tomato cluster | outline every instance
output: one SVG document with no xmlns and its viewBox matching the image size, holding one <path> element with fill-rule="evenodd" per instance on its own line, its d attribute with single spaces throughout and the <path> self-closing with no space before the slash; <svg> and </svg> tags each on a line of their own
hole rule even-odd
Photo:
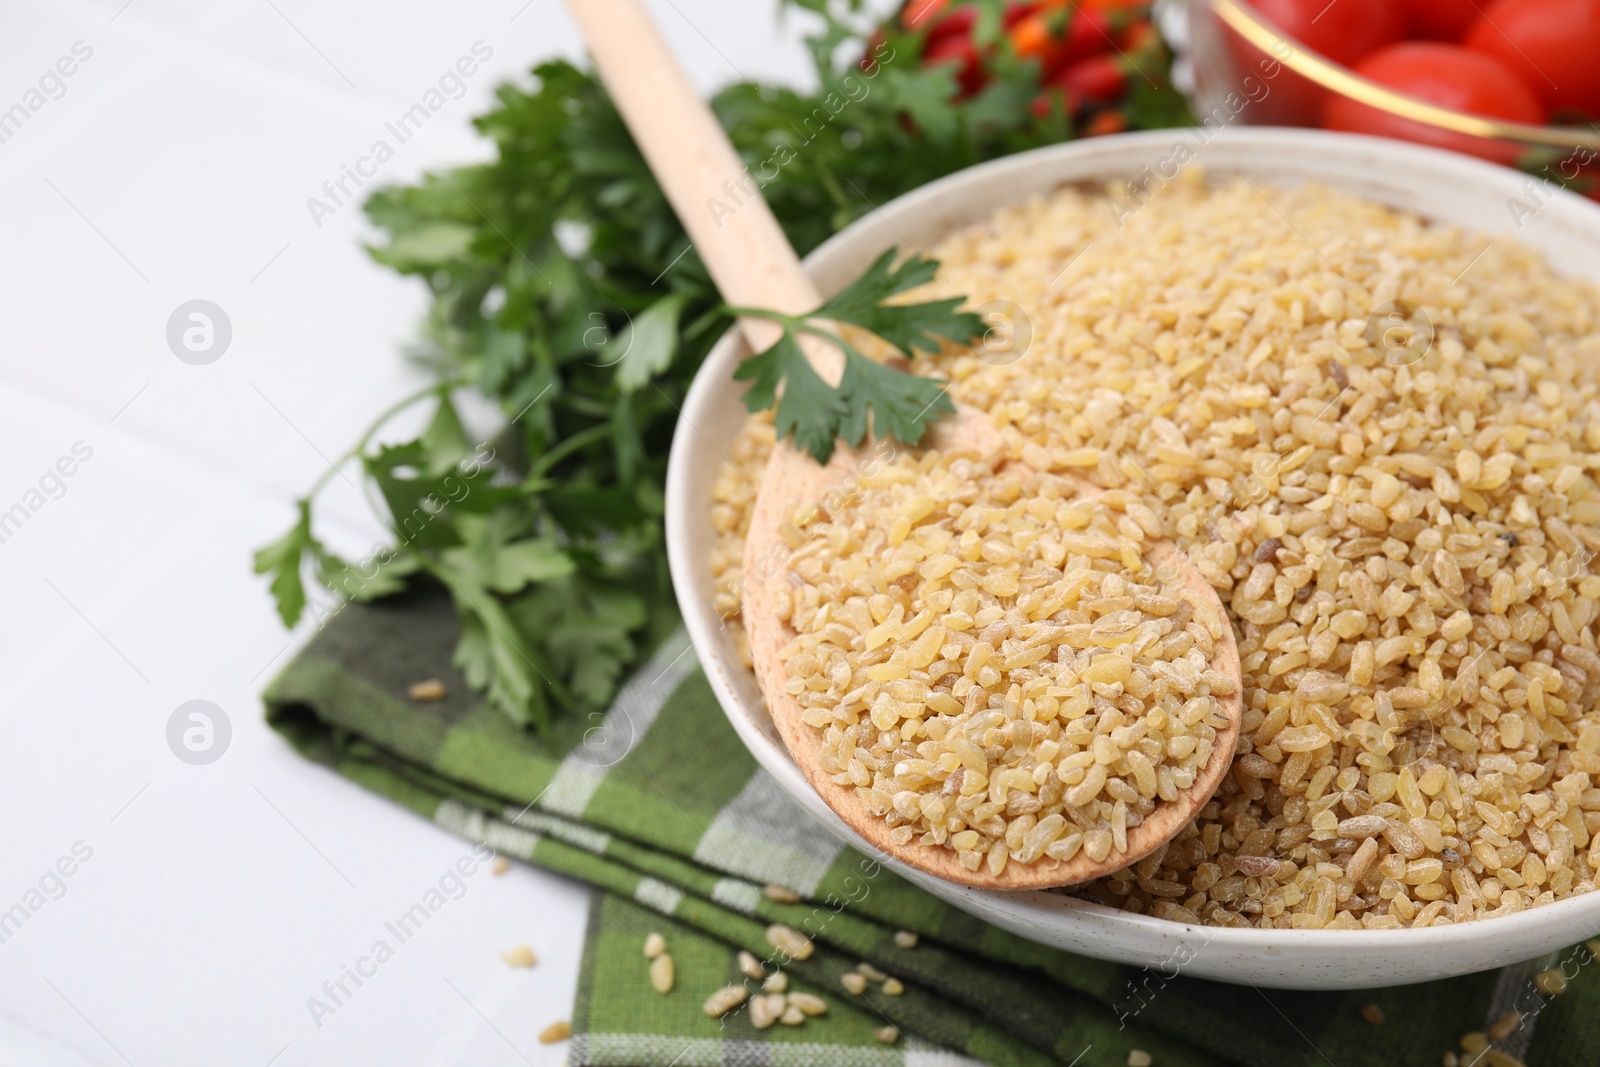
<svg viewBox="0 0 1600 1067">
<path fill-rule="evenodd" d="M 958 0 L 907 0 L 898 16 L 901 28 L 923 37 L 923 65 L 953 64 L 963 97 L 980 93 L 992 80 L 996 58 L 1003 54 L 1038 63 L 1039 89 L 1031 108 L 1040 120 L 1058 112 L 1072 119 L 1086 136 L 1119 132 L 1128 125 L 1117 105 L 1126 98 L 1131 76 L 1140 76 L 1142 59 L 1162 47 L 1150 19 L 1150 0 L 1036 0 L 1006 3 L 1000 22 L 1000 38 L 985 42 L 979 38 L 980 4 Z"/>
<path fill-rule="evenodd" d="M 1323 55 L 1390 89 L 1449 109 L 1526 124 L 1583 124 L 1600 115 L 1600 0 L 1338 0 L 1247 0 L 1250 6 L 1296 44 Z M 1516 163 L 1520 149 L 1512 145 L 1474 138 L 1414 122 L 1331 93 L 1322 104 L 1321 122 L 1326 128 L 1428 143 L 1505 163 Z"/>
</svg>

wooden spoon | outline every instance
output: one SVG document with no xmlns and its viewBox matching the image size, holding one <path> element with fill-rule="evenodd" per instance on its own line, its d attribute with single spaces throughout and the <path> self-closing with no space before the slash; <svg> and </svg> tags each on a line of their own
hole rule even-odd
<svg viewBox="0 0 1600 1067">
<path fill-rule="evenodd" d="M 1127 850 L 1097 863 L 1081 851 L 1067 863 L 1045 858 L 1031 864 L 1008 863 L 998 877 L 962 868 L 953 849 L 893 844 L 885 821 L 868 813 L 851 790 L 837 784 L 819 768 L 823 734 L 801 722 L 801 706 L 787 691 L 783 651 L 795 634 L 769 610 L 774 590 L 787 580 L 788 545 L 778 534 L 799 507 L 822 499 L 857 463 L 857 456 L 842 445 L 825 468 L 781 440 L 774 447 L 753 511 L 746 543 L 742 610 L 758 680 L 780 735 L 805 776 L 829 806 L 866 841 L 907 865 L 957 883 L 981 888 L 1034 889 L 1080 883 L 1136 862 L 1172 839 L 1210 799 L 1231 763 L 1242 715 L 1239 657 L 1232 627 L 1215 591 L 1171 541 L 1151 543 L 1145 560 L 1167 569 L 1203 624 L 1217 636 L 1212 667 L 1235 680 L 1235 695 L 1218 699 L 1228 719 L 1203 770 L 1177 801 L 1162 803 L 1127 834 Z M 723 296 L 729 304 L 803 314 L 823 301 L 714 115 L 679 69 L 639 0 L 567 0 L 611 96 Z M 929 444 L 943 449 L 966 448 L 999 462 L 1007 455 L 1006 443 L 983 412 L 959 405 L 955 415 L 937 423 Z M 821 377 L 836 385 L 842 372 L 842 356 L 825 342 L 804 336 L 802 346 Z M 781 327 L 767 320 L 745 318 L 739 324 L 754 352 L 777 341 Z"/>
</svg>

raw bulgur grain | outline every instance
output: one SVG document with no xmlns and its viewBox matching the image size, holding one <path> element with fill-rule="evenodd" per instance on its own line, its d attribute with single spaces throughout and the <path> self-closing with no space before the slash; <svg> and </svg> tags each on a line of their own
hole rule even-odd
<svg viewBox="0 0 1600 1067">
<path fill-rule="evenodd" d="M 1522 1021 L 1522 1014 L 1514 1009 L 1506 1012 L 1487 1028 L 1486 1034 L 1490 1041 L 1497 1042 L 1502 1040 L 1518 1029 Z"/>
<path fill-rule="evenodd" d="M 786 1009 L 785 998 L 780 994 L 755 996 L 750 1002 L 750 1021 L 756 1029 L 766 1029 L 776 1024 Z"/>
<path fill-rule="evenodd" d="M 1538 992 L 1546 996 L 1553 997 L 1565 993 L 1568 987 L 1568 978 L 1558 969 L 1551 968 L 1539 971 L 1533 978 L 1533 983 Z"/>
<path fill-rule="evenodd" d="M 827 1003 L 815 995 L 799 992 L 788 993 L 788 1003 L 802 1011 L 806 1016 L 820 1016 L 827 1012 Z"/>
<path fill-rule="evenodd" d="M 951 848 L 965 869 L 999 875 L 1007 864 L 1071 859 L 1080 849 L 1096 862 L 1127 850 L 1126 836 L 1162 803 L 1176 801 L 1201 773 L 1228 718 L 1215 697 L 1234 693 L 1234 680 L 1210 669 L 1209 657 L 1223 622 L 1193 618 L 1194 606 L 1142 560 L 1149 511 L 1122 490 L 1079 500 L 1076 485 L 1048 473 L 1031 479 L 996 471 L 971 454 L 931 452 L 897 459 L 862 479 L 862 490 L 812 526 L 816 536 L 790 557 L 791 587 L 776 611 L 797 633 L 782 655 L 804 723 L 824 735 L 819 766 L 889 827 L 891 842 Z"/>
<path fill-rule="evenodd" d="M 745 629 L 739 619 L 742 606 L 742 570 L 745 541 L 760 480 L 775 441 L 771 412 L 762 412 L 748 419 L 732 446 L 728 460 L 719 473 L 713 487 L 714 506 L 712 513 L 713 541 L 711 564 L 714 585 L 712 608 L 729 627 L 746 667 L 753 665 Z"/>
<path fill-rule="evenodd" d="M 428 679 L 412 683 L 407 690 L 409 699 L 419 702 L 435 702 L 443 700 L 447 695 L 446 685 L 438 679 Z"/>
<path fill-rule="evenodd" d="M 503 962 L 508 966 L 520 968 L 531 968 L 537 965 L 537 957 L 531 947 L 525 944 L 519 944 L 509 949 L 501 951 L 500 955 Z"/>
<path fill-rule="evenodd" d="M 763 892 L 767 899 L 778 903 L 791 904 L 799 903 L 802 898 L 798 893 L 784 886 L 773 883 L 765 886 Z"/>
<path fill-rule="evenodd" d="M 814 953 L 814 943 L 798 930 L 783 924 L 773 924 L 766 929 L 766 939 L 774 949 L 790 958 L 804 961 Z"/>
<path fill-rule="evenodd" d="M 703 1012 L 709 1017 L 719 1018 L 745 1002 L 749 996 L 749 991 L 744 985 L 728 985 L 712 993 L 702 1005 Z"/>
<path fill-rule="evenodd" d="M 661 933 L 652 931 L 646 937 L 643 947 L 643 953 L 647 959 L 653 960 L 663 954 L 667 949 L 666 941 Z"/>
<path fill-rule="evenodd" d="M 1001 367 L 954 348 L 927 362 L 962 403 L 987 411 L 1017 459 L 1135 494 L 1228 603 L 1244 662 L 1245 730 L 1234 769 L 1200 817 L 1159 853 L 1076 892 L 1114 907 L 1215 925 L 1351 928 L 1449 923 L 1502 914 L 1593 890 L 1600 853 L 1600 715 L 1596 710 L 1599 498 L 1592 472 L 1600 463 L 1600 296 L 1593 285 L 1556 276 L 1535 253 L 1320 188 L 1205 187 L 1193 174 L 1118 222 L 1101 197 L 1066 189 L 1006 210 L 941 242 L 939 294 L 1010 300 L 1027 309 L 1036 332 L 1026 357 Z M 749 508 L 772 437 L 770 421 L 751 420 L 717 486 L 718 589 L 734 589 Z M 1388 334 L 1368 328 L 1401 300 L 1415 306 L 1410 322 L 1431 321 L 1431 345 L 1384 351 Z M 1367 816 L 1385 824 L 1373 837 L 1344 837 L 1340 824 Z"/>
<path fill-rule="evenodd" d="M 1482 1061 L 1485 1067 L 1526 1067 L 1525 1061 L 1502 1051 L 1494 1049 L 1489 1049 L 1484 1053 Z"/>
<path fill-rule="evenodd" d="M 888 975 L 868 962 L 862 961 L 857 964 L 855 970 L 869 981 L 874 983 L 881 984 L 888 980 Z"/>
<path fill-rule="evenodd" d="M 649 968 L 649 976 L 652 987 L 658 994 L 665 995 L 671 992 L 675 983 L 675 966 L 672 955 L 664 952 L 651 960 Z"/>
</svg>

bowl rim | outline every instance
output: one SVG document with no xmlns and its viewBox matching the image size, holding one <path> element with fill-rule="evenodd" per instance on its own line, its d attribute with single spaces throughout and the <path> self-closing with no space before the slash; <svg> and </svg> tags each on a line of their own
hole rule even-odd
<svg viewBox="0 0 1600 1067">
<path fill-rule="evenodd" d="M 948 898 L 957 896 L 981 900 L 979 908 L 962 908 L 988 921 L 998 914 L 1011 919 L 1010 929 L 1052 922 L 1064 911 L 1173 942 L 1202 934 L 1206 945 L 1267 957 L 1302 950 L 1325 960 L 1330 950 L 1382 949 L 1419 951 L 1499 939 L 1559 926 L 1573 931 L 1561 944 L 1572 944 L 1600 933 L 1600 889 L 1508 915 L 1423 928 L 1365 929 L 1291 929 L 1197 925 L 1119 910 L 1096 902 L 1049 891 L 976 889 L 938 879 L 880 853 L 827 807 L 810 787 L 780 741 L 759 731 L 727 674 L 729 668 L 750 675 L 718 633 L 725 627 L 696 580 L 707 564 L 705 543 L 694 538 L 689 497 L 694 438 L 702 437 L 691 416 L 712 406 L 732 384 L 731 376 L 720 374 L 744 348 L 736 326 L 718 340 L 697 373 L 681 407 L 680 425 L 695 431 L 673 435 L 666 488 L 666 532 L 670 572 L 684 622 L 707 679 L 734 728 L 758 762 L 837 837 L 916 884 Z M 1206 143 L 1226 142 L 1278 152 L 1380 157 L 1396 166 L 1410 166 L 1479 185 L 1486 193 L 1516 195 L 1526 174 L 1442 149 L 1381 138 L 1292 127 L 1242 127 L 1213 130 Z M 949 174 L 874 208 L 812 251 L 804 260 L 808 273 L 860 240 L 875 217 L 920 206 L 966 184 L 984 184 L 1055 158 L 1122 154 L 1135 148 L 1167 145 L 1184 129 L 1160 129 L 1058 144 L 998 158 Z M 1588 215 L 1588 228 L 1600 235 L 1600 206 L 1561 189 L 1560 210 Z M 1458 967 L 1442 969 L 1436 978 L 1464 972 Z M 995 209 L 1021 201 L 1001 200 Z"/>
</svg>

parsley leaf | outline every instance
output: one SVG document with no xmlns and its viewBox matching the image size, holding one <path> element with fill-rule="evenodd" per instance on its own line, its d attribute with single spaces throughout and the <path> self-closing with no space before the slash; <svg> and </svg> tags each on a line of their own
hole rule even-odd
<svg viewBox="0 0 1600 1067">
<path fill-rule="evenodd" d="M 838 435 L 853 447 L 861 444 L 869 430 L 867 415 L 871 413 L 873 430 L 880 436 L 911 444 L 921 441 L 927 422 L 956 411 L 945 384 L 939 380 L 907 374 L 850 351 L 839 388 L 848 412 L 838 428 Z"/>
<path fill-rule="evenodd" d="M 640 315 L 633 319 L 617 341 L 622 353 L 617 359 L 617 383 L 622 390 L 631 391 L 640 388 L 669 367 L 678 348 L 679 318 L 689 299 L 688 294 L 675 293 L 653 303 Z"/>
<path fill-rule="evenodd" d="M 271 575 L 270 590 L 273 594 L 279 615 L 285 626 L 292 627 L 297 623 L 306 606 L 306 592 L 301 572 L 303 556 L 316 544 L 311 532 L 310 499 L 296 501 L 298 520 L 284 536 L 258 550 L 254 557 L 254 573 Z"/>
<path fill-rule="evenodd" d="M 760 309 L 730 308 L 731 313 L 774 319 L 785 328 L 774 346 L 741 362 L 733 377 L 752 383 L 742 400 L 753 413 L 776 406 L 774 425 L 778 439 L 788 438 L 820 463 L 828 463 L 839 438 L 854 448 L 871 433 L 913 445 L 920 442 L 930 422 L 955 410 L 942 381 L 906 373 L 869 359 L 827 326 L 829 322 L 853 324 L 877 335 L 907 357 L 938 350 L 942 339 L 967 344 L 983 334 L 986 326 L 979 315 L 957 310 L 965 299 L 960 297 L 908 304 L 888 302 L 891 298 L 932 280 L 939 264 L 917 254 L 895 266 L 893 248 L 879 257 L 855 280 L 812 312 L 798 317 Z M 838 387 L 829 386 L 812 368 L 799 343 L 801 333 L 822 338 L 841 349 L 846 359 Z"/>
<path fill-rule="evenodd" d="M 887 341 L 909 358 L 919 351 L 937 352 L 941 338 L 965 344 L 982 335 L 986 327 L 979 314 L 956 311 L 965 300 L 961 297 L 910 304 L 884 303 L 891 297 L 930 282 L 937 274 L 938 262 L 915 254 L 894 266 L 895 249 L 886 250 L 863 274 L 806 318 L 847 322 L 868 330 Z"/>
<path fill-rule="evenodd" d="M 815 456 L 819 463 L 825 463 L 833 450 L 835 438 L 849 413 L 849 408 L 839 391 L 829 386 L 814 370 L 800 346 L 793 330 L 786 330 L 778 342 L 766 351 L 743 361 L 735 371 L 735 380 L 753 380 L 753 385 L 744 398 L 746 408 L 754 413 L 771 407 L 780 383 L 784 391 L 775 413 L 775 432 L 779 438 L 793 437 L 797 446 Z"/>
</svg>

